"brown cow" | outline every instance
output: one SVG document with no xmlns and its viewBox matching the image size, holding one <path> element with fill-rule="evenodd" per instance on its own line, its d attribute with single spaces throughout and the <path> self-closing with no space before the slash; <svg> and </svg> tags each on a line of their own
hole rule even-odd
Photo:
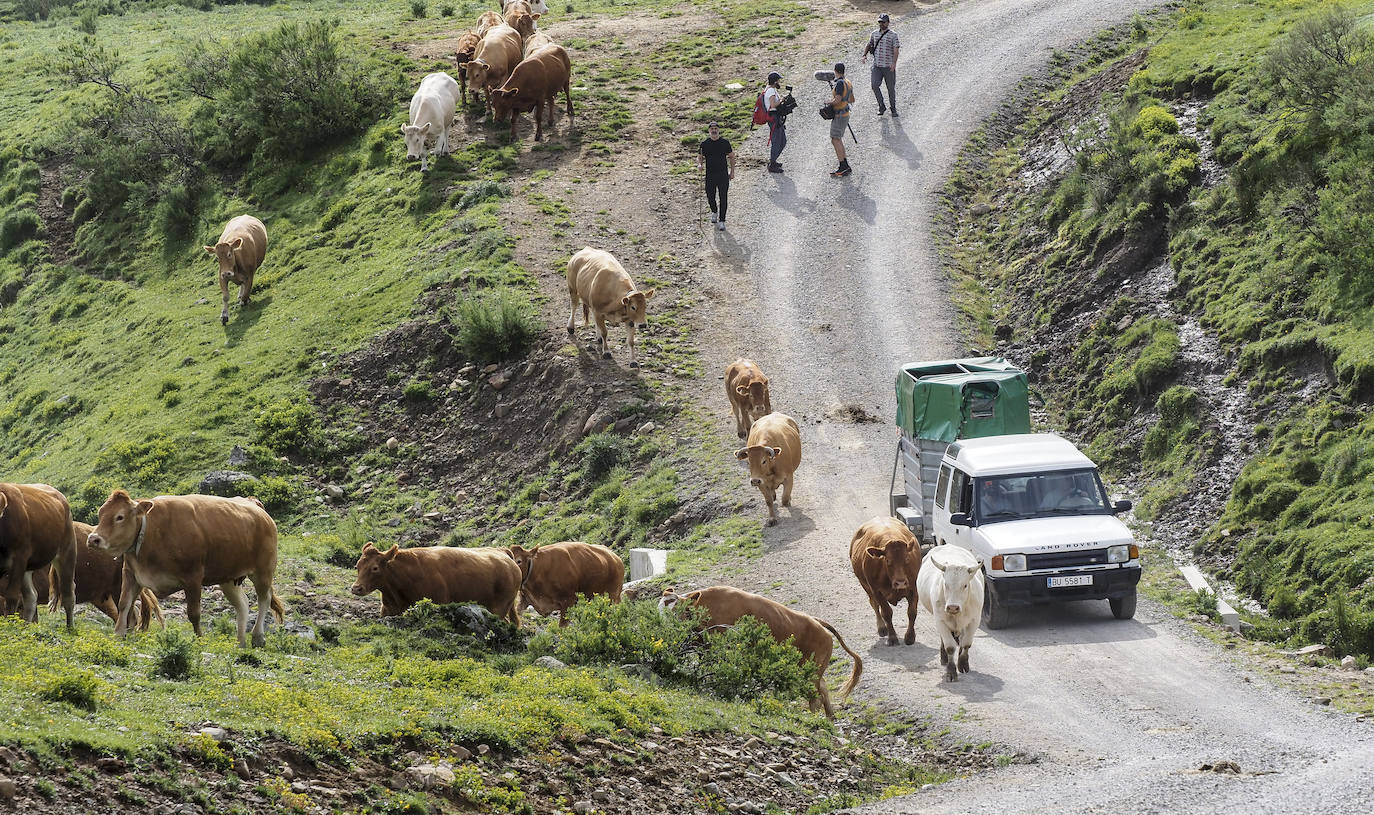
<svg viewBox="0 0 1374 815">
<path fill-rule="evenodd" d="M 428 599 L 439 604 L 472 602 L 484 606 L 493 614 L 518 626 L 519 618 L 516 603 L 521 581 L 521 572 L 506 550 L 493 548 L 473 549 L 439 546 L 402 550 L 395 544 L 385 553 L 369 542 L 364 547 L 357 565 L 357 579 L 351 590 L 354 595 L 363 596 L 380 589 L 382 594 L 382 616 L 395 616 L 403 613 L 421 599 Z"/>
<path fill-rule="evenodd" d="M 244 647 L 249 607 L 240 582 L 247 576 L 253 583 L 259 604 L 251 642 L 257 648 L 265 644 L 264 631 L 269 606 L 281 620 L 285 613 L 273 592 L 273 580 L 277 564 L 278 535 L 275 523 L 257 499 L 202 495 L 162 496 L 136 501 L 125 490 L 115 490 L 99 510 L 97 528 L 87 537 L 89 546 L 113 556 L 124 555 L 125 561 L 115 634 L 125 634 L 131 606 L 145 586 L 160 598 L 184 589 L 187 615 L 197 636 L 201 634 L 201 587 L 216 584 L 236 610 L 238 643 Z"/>
<path fill-rule="evenodd" d="M 544 46 L 555 44 L 553 40 L 546 34 L 541 31 L 537 31 L 532 35 L 524 38 L 523 49 L 523 55 L 526 59 Z"/>
<path fill-rule="evenodd" d="M 87 545 L 87 540 L 94 527 L 80 522 L 73 522 L 76 551 L 75 588 L 75 602 L 90 604 L 117 622 L 118 601 L 122 585 L 123 557 L 112 558 L 103 552 L 96 552 Z M 144 588 L 140 594 L 139 630 L 148 631 L 154 615 L 160 624 L 166 624 L 160 605 L 151 590 Z M 58 579 L 55 565 L 49 573 L 41 571 L 34 573 L 34 584 L 40 604 L 48 603 L 50 612 L 56 612 L 61 598 L 55 594 L 49 600 L 49 586 Z"/>
<path fill-rule="evenodd" d="M 631 354 L 630 368 L 638 368 L 634 339 L 636 324 L 642 329 L 647 328 L 647 302 L 655 295 L 655 289 L 638 290 L 630 276 L 614 256 L 603 250 L 585 247 L 569 260 L 567 272 L 568 287 L 572 308 L 567 328 L 569 335 L 574 333 L 575 319 L 580 301 L 585 325 L 589 325 L 593 314 L 597 325 L 599 349 L 604 359 L 611 359 L 607 338 L 607 324 L 625 324 L 627 331 L 627 342 Z"/>
<path fill-rule="evenodd" d="M 476 26 L 460 35 L 456 46 L 455 61 L 457 68 L 461 102 L 462 106 L 467 107 L 467 87 L 468 79 L 466 64 L 475 56 L 477 47 L 488 30 L 492 27 L 502 23 L 501 15 L 494 11 L 488 10 L 479 17 Z"/>
<path fill-rule="evenodd" d="M 769 380 L 753 360 L 743 358 L 738 358 L 728 366 L 725 375 L 726 392 L 737 426 L 737 436 L 742 439 L 746 438 L 750 427 L 755 420 L 772 412 L 769 391 Z"/>
<path fill-rule="evenodd" d="M 536 22 L 542 15 L 534 12 L 530 4 L 524 0 L 513 0 L 502 5 L 505 24 L 516 30 L 523 40 L 534 35 Z"/>
<path fill-rule="evenodd" d="M 560 617 L 560 626 L 568 624 L 568 610 L 577 602 L 579 593 L 589 599 L 596 594 L 607 594 L 613 602 L 620 602 L 625 572 L 624 561 L 606 546 L 577 542 L 560 542 L 526 550 L 518 544 L 509 546 L 508 552 L 521 572 L 521 606 L 532 604 L 539 614 L 546 616 L 557 610 Z"/>
<path fill-rule="evenodd" d="M 267 247 L 267 234 L 264 224 L 254 216 L 244 215 L 232 219 L 227 223 L 216 245 L 204 247 L 207 252 L 217 258 L 219 267 L 219 284 L 222 296 L 221 324 L 228 324 L 229 282 L 240 285 L 238 301 L 240 308 L 248 304 L 254 276 L 264 260 Z"/>
<path fill-rule="evenodd" d="M 65 610 L 67 626 L 72 628 L 75 600 L 74 577 L 76 559 L 71 516 L 67 500 L 61 492 L 49 485 L 0 483 L 0 613 L 18 612 L 28 622 L 37 622 L 37 594 L 33 581 L 33 573 L 56 566 L 62 604 Z"/>
<path fill-rule="evenodd" d="M 503 23 L 489 29 L 478 44 L 473 58 L 466 63 L 465 70 L 471 90 L 484 92 L 488 112 L 493 110 L 491 92 L 502 85 L 523 58 L 523 41 L 520 34 L 512 27 Z"/>
<path fill-rule="evenodd" d="M 917 579 L 921 564 L 921 549 L 918 541 L 905 524 L 892 517 L 876 517 L 862 524 L 851 539 L 850 555 L 853 571 L 867 594 L 877 619 L 879 636 L 886 636 L 889 647 L 897 644 L 892 607 L 904 599 L 907 603 L 908 626 L 904 638 L 905 644 L 912 645 L 915 641 L 914 625 L 918 609 Z"/>
<path fill-rule="evenodd" d="M 749 461 L 750 484 L 759 488 L 768 506 L 770 527 L 778 522 L 775 505 L 777 487 L 782 486 L 781 506 L 790 506 L 795 472 L 801 461 L 801 448 L 798 425 L 792 417 L 779 413 L 770 413 L 755 421 L 750 429 L 745 447 L 736 451 L 736 459 Z"/>
<path fill-rule="evenodd" d="M 803 654 L 803 661 L 809 660 L 817 667 L 816 684 L 817 697 L 810 702 L 810 708 L 814 713 L 820 704 L 828 718 L 835 719 L 824 675 L 830 661 L 833 648 L 832 635 L 854 662 L 850 677 L 840 690 L 841 701 L 845 701 L 856 686 L 862 673 L 863 665 L 860 656 L 849 648 L 839 633 L 829 623 L 807 614 L 789 608 L 768 598 L 726 586 L 714 586 L 677 596 L 670 588 L 664 592 L 659 608 L 669 608 L 683 600 L 706 611 L 708 616 L 702 623 L 707 626 L 734 625 L 742 616 L 751 615 L 767 625 L 775 640 L 785 643 L 791 636 L 794 646 Z"/>
<path fill-rule="evenodd" d="M 542 115 L 546 104 L 548 109 L 548 125 L 552 127 L 557 93 L 561 90 L 566 94 L 568 119 L 574 118 L 570 90 L 571 63 L 565 49 L 556 44 L 549 44 L 523 59 L 514 69 L 504 84 L 492 92 L 495 118 L 499 121 L 510 115 L 512 140 L 516 135 L 516 126 L 519 113 L 533 110 L 536 128 L 535 141 L 542 141 Z"/>
</svg>

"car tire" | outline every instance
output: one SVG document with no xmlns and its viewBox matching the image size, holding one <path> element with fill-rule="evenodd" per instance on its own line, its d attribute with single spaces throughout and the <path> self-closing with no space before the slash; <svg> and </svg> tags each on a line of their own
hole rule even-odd
<svg viewBox="0 0 1374 815">
<path fill-rule="evenodd" d="M 994 594 L 990 591 L 986 591 L 984 600 L 981 618 L 982 627 L 986 630 L 998 630 L 1006 627 L 1010 621 L 1009 609 L 997 602 Z"/>
<path fill-rule="evenodd" d="M 1119 598 L 1109 598 L 1109 603 L 1113 616 L 1117 619 L 1125 620 L 1134 618 L 1137 602 L 1137 592 L 1133 588 L 1130 593 Z"/>
</svg>

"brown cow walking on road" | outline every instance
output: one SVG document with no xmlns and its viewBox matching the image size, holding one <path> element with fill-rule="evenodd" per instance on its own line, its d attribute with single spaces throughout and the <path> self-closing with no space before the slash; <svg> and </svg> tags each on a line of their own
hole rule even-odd
<svg viewBox="0 0 1374 815">
<path fill-rule="evenodd" d="M 422 599 L 428 599 L 437 604 L 472 602 L 484 606 L 494 615 L 517 625 L 520 623 L 516 603 L 521 581 L 520 570 L 504 548 L 469 549 L 454 547 L 419 547 L 402 550 L 396 544 L 386 551 L 379 550 L 370 541 L 364 546 L 357 565 L 357 579 L 350 591 L 357 596 L 365 596 L 380 589 L 382 596 L 381 616 L 398 616 Z"/>
<path fill-rule="evenodd" d="M 264 224 L 254 216 L 244 215 L 232 219 L 226 225 L 216 245 L 204 247 L 207 252 L 217 258 L 219 270 L 218 280 L 222 295 L 221 323 L 227 325 L 229 304 L 229 283 L 240 285 L 238 303 L 241 308 L 247 305 L 252 290 L 254 275 L 264 261 L 267 244 L 267 234 Z"/>
<path fill-rule="evenodd" d="M 236 611 L 239 646 L 245 646 L 249 604 L 240 583 L 245 576 L 253 582 L 258 601 L 258 612 L 251 643 L 258 648 L 265 644 L 264 630 L 269 607 L 282 619 L 284 610 L 272 591 L 276 567 L 278 537 L 275 523 L 257 499 L 200 495 L 162 496 L 136 501 L 125 490 L 115 490 L 99 509 L 97 529 L 88 536 L 89 546 L 113 556 L 124 555 L 125 561 L 115 634 L 125 634 L 131 605 L 145 587 L 161 598 L 184 589 L 187 615 L 197 636 L 201 635 L 201 598 L 203 585 L 217 585 Z"/>
<path fill-rule="evenodd" d="M 737 424 L 737 436 L 742 439 L 746 438 L 753 422 L 772 411 L 769 390 L 769 380 L 753 360 L 739 357 L 727 367 L 725 375 L 726 394 Z"/>
<path fill-rule="evenodd" d="M 911 646 L 915 641 L 914 625 L 918 610 L 917 580 L 921 565 L 921 552 L 919 543 L 903 522 L 891 517 L 876 517 L 862 524 L 851 539 L 850 555 L 853 571 L 867 594 L 877 619 L 878 635 L 887 637 L 888 646 L 896 646 L 897 640 L 893 619 L 893 606 L 904 599 L 907 603 L 908 623 L 904 643 Z"/>
<path fill-rule="evenodd" d="M 628 367 L 638 368 L 634 339 L 636 325 L 641 329 L 647 328 L 647 301 L 653 298 L 656 289 L 638 290 L 630 276 L 614 256 L 603 250 L 584 247 L 569 260 L 567 271 L 568 288 L 572 309 L 567 327 L 570 337 L 575 331 L 575 320 L 580 303 L 585 327 L 594 317 L 598 333 L 598 349 L 604 359 L 611 359 L 607 337 L 607 325 L 625 324 L 631 359 Z"/>
<path fill-rule="evenodd" d="M 18 612 L 27 622 L 36 622 L 38 598 L 33 581 L 33 573 L 56 566 L 57 584 L 68 628 L 72 628 L 75 602 L 74 576 L 76 559 L 71 515 L 67 500 L 61 492 L 49 485 L 0 483 L 0 613 Z"/>
<path fill-rule="evenodd" d="M 791 636 L 794 645 L 801 653 L 804 661 L 809 660 L 817 667 L 816 684 L 817 697 L 810 702 L 810 709 L 814 712 L 821 706 L 827 717 L 833 720 L 834 714 L 824 676 L 833 651 L 832 635 L 854 662 L 850 677 L 840 690 L 841 701 L 846 700 L 858 683 L 863 670 L 861 657 L 849 648 L 839 633 L 829 623 L 762 596 L 726 586 L 714 586 L 679 596 L 667 589 L 660 601 L 660 608 L 672 608 L 676 603 L 684 600 L 707 611 L 705 626 L 734 625 L 742 616 L 751 615 L 767 625 L 775 641 L 786 642 Z"/>
<path fill-rule="evenodd" d="M 560 617 L 560 626 L 568 624 L 568 611 L 578 600 L 579 594 L 589 599 L 596 594 L 607 594 L 613 602 L 619 602 L 625 574 L 624 561 L 606 546 L 577 542 L 560 542 L 528 549 L 516 544 L 509 547 L 508 552 L 521 572 L 521 606 L 532 605 L 540 615 L 547 616 L 558 610 Z"/>
<path fill-rule="evenodd" d="M 782 486 L 781 506 L 790 506 L 795 472 L 801 461 L 801 447 L 798 424 L 791 417 L 780 413 L 769 413 L 752 423 L 745 447 L 735 452 L 736 459 L 749 461 L 750 483 L 759 489 L 767 504 L 769 515 L 768 526 L 778 523 L 775 505 L 777 487 Z"/>
</svg>

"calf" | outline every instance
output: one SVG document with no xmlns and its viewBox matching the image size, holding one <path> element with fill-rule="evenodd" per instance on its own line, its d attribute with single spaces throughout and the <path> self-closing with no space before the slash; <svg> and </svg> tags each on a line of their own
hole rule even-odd
<svg viewBox="0 0 1374 815">
<path fill-rule="evenodd" d="M 509 0 L 503 4 L 502 11 L 505 23 L 517 31 L 523 39 L 530 37 L 535 33 L 535 25 L 543 12 L 536 12 L 526 0 Z"/>
<path fill-rule="evenodd" d="M 75 585 L 75 603 L 89 603 L 116 622 L 118 618 L 118 602 L 122 585 L 124 562 L 122 557 L 112 558 L 105 553 L 92 550 L 87 544 L 88 537 L 95 529 L 89 525 L 74 521 L 74 542 L 76 550 Z M 146 588 L 139 593 L 139 630 L 148 631 L 154 615 L 160 624 L 166 624 L 156 595 Z M 33 577 L 39 603 L 48 603 L 50 612 L 57 612 L 61 596 L 54 592 L 49 599 L 49 586 L 58 584 L 57 568 L 53 567 L 49 573 L 37 572 Z"/>
<path fill-rule="evenodd" d="M 354 595 L 365 596 L 379 589 L 382 595 L 381 616 L 398 616 L 422 599 L 428 599 L 437 604 L 472 602 L 482 605 L 495 615 L 517 625 L 519 621 L 516 601 L 521 581 L 521 572 L 505 549 L 469 549 L 450 547 L 418 547 L 401 551 L 396 544 L 384 553 L 369 542 L 364 547 L 357 565 L 357 580 L 350 590 Z"/>
<path fill-rule="evenodd" d="M 229 304 L 229 283 L 240 285 L 238 301 L 240 309 L 248 304 L 255 273 L 263 263 L 267 246 L 267 234 L 264 224 L 254 216 L 243 215 L 231 219 L 226 225 L 216 245 L 204 247 L 207 252 L 217 258 L 219 270 L 218 279 L 222 297 L 221 323 L 227 325 Z"/>
<path fill-rule="evenodd" d="M 749 359 L 738 358 L 727 367 L 725 375 L 726 394 L 737 425 L 737 436 L 742 439 L 746 438 L 750 427 L 755 420 L 772 412 L 769 391 L 769 380 L 762 372 L 755 362 Z"/>
<path fill-rule="evenodd" d="M 915 641 L 914 625 L 918 610 L 917 582 L 921 564 L 920 544 L 905 524 L 891 517 L 876 517 L 862 524 L 852 537 L 850 548 L 851 567 L 866 593 L 877 618 L 878 636 L 886 636 L 889 647 L 897 644 L 892 607 L 904 599 L 907 603 L 908 623 L 904 643 L 911 646 Z"/>
<path fill-rule="evenodd" d="M 451 148 L 449 136 L 459 98 L 458 84 L 448 73 L 436 72 L 425 76 L 411 101 L 409 111 L 409 122 L 401 127 L 407 150 L 407 159 L 421 159 L 421 172 L 427 171 L 430 139 L 435 141 L 434 155 L 439 156 L 450 154 Z"/>
<path fill-rule="evenodd" d="M 125 634 L 132 604 L 145 587 L 161 598 L 177 591 L 185 591 L 187 616 L 197 636 L 201 636 L 201 599 L 203 586 L 217 584 L 236 612 L 239 646 L 247 645 L 248 602 L 240 584 L 245 576 L 252 581 L 259 602 L 251 642 L 256 648 L 265 645 L 264 631 L 269 607 L 281 621 L 285 612 L 273 594 L 273 580 L 277 563 L 278 534 L 275 523 L 257 499 L 202 495 L 162 496 L 136 501 L 124 490 L 115 490 L 99 509 L 97 527 L 88 537 L 90 547 L 125 559 L 115 634 Z"/>
<path fill-rule="evenodd" d="M 579 594 L 589 599 L 596 594 L 605 594 L 614 602 L 619 602 L 626 569 L 621 558 L 605 546 L 575 542 L 561 542 L 526 550 L 518 544 L 510 546 L 508 552 L 521 572 L 521 607 L 532 604 L 538 613 L 547 616 L 558 610 L 560 618 L 560 626 L 568 624 L 568 610 L 577 602 Z"/>
<path fill-rule="evenodd" d="M 74 576 L 76 557 L 69 503 L 61 492 L 49 485 L 0 483 L 0 613 L 18 612 L 23 620 L 36 623 L 38 598 L 34 583 L 34 573 L 54 567 L 57 574 L 55 581 L 65 613 L 68 628 L 72 628 L 75 600 Z"/>
<path fill-rule="evenodd" d="M 570 92 L 570 61 L 565 50 L 559 45 L 549 44 L 522 59 L 502 86 L 492 92 L 494 115 L 498 121 L 510 115 L 511 139 L 515 138 L 518 113 L 533 110 L 536 128 L 535 141 L 542 141 L 542 115 L 546 104 L 548 108 L 548 125 L 552 126 L 557 93 L 561 90 L 566 94 L 568 119 L 573 119 L 573 109 Z"/>
<path fill-rule="evenodd" d="M 604 359 L 611 359 L 607 338 L 607 325 L 625 324 L 631 357 L 629 367 L 638 368 L 634 339 L 636 325 L 641 329 L 647 329 L 647 301 L 653 298 L 656 289 L 638 290 L 630 276 L 615 257 L 606 251 L 585 247 L 568 261 L 567 280 L 572 309 L 567 327 L 570 336 L 574 334 L 575 319 L 580 302 L 585 325 L 589 324 L 594 314 L 598 333 L 598 349 Z"/>
<path fill-rule="evenodd" d="M 798 424 L 791 417 L 780 413 L 769 413 L 754 422 L 749 431 L 746 446 L 735 453 L 737 459 L 749 461 L 750 483 L 759 489 L 767 504 L 769 515 L 768 526 L 777 524 L 775 504 L 777 487 L 782 486 L 781 506 L 790 506 L 795 472 L 801 461 L 801 449 Z"/>
<path fill-rule="evenodd" d="M 706 617 L 702 624 L 707 627 L 734 625 L 742 616 L 752 616 L 764 623 L 776 641 L 785 643 L 792 637 L 792 643 L 801 653 L 803 662 L 808 660 L 816 666 L 816 697 L 810 700 L 810 709 L 814 712 L 821 706 L 829 719 L 835 719 L 824 675 L 833 651 L 832 635 L 854 662 L 850 677 L 840 690 L 841 701 L 845 701 L 858 683 L 863 669 L 861 657 L 847 646 L 840 634 L 827 622 L 787 607 L 768 598 L 726 586 L 715 586 L 678 596 L 670 589 L 665 591 L 660 603 L 660 609 L 670 609 L 683 600 L 706 611 Z"/>
<path fill-rule="evenodd" d="M 509 25 L 503 23 L 494 26 L 485 33 L 478 45 L 473 58 L 466 65 L 469 86 L 473 91 L 484 91 L 487 111 L 492 112 L 492 91 L 502 85 L 523 58 L 523 40 L 520 34 Z"/>
<path fill-rule="evenodd" d="M 921 605 L 935 616 L 937 630 L 940 636 L 940 661 L 946 668 L 946 681 L 957 681 L 954 654 L 958 651 L 957 670 L 961 672 L 969 672 L 968 654 L 980 621 L 985 589 L 981 565 L 969 551 L 953 545 L 940 545 L 929 551 L 926 557 L 927 568 L 921 569 L 917 581 Z"/>
</svg>

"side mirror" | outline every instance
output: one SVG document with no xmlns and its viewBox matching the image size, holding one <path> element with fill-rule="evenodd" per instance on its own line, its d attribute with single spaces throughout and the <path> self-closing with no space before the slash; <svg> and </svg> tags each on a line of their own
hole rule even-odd
<svg viewBox="0 0 1374 815">
<path fill-rule="evenodd" d="M 1116 514 L 1130 511 L 1133 506 L 1132 502 L 1129 500 L 1118 500 L 1113 503 L 1112 508 L 1113 514 Z"/>
<path fill-rule="evenodd" d="M 953 513 L 950 517 L 950 523 L 957 526 L 972 527 L 973 523 L 972 518 L 966 513 Z"/>
</svg>

